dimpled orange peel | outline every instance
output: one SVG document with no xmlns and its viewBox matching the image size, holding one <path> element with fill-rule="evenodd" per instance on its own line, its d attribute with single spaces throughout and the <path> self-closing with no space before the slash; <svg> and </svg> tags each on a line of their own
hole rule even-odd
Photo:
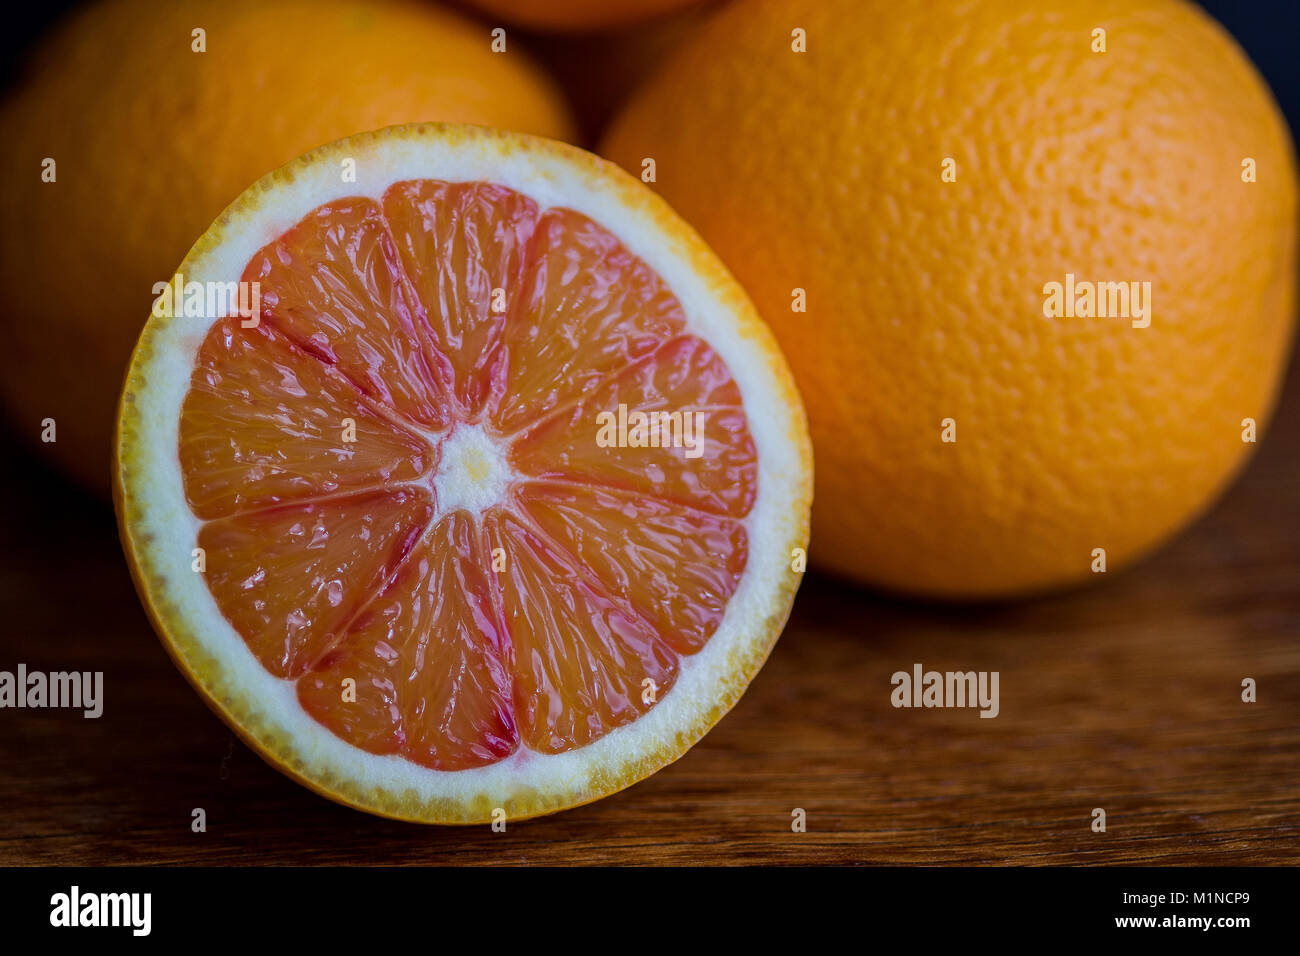
<svg viewBox="0 0 1300 956">
<path fill-rule="evenodd" d="M 608 132 L 600 152 L 638 175 L 653 158 L 656 189 L 696 228 L 748 290 L 790 360 L 806 404 L 818 461 L 812 560 L 837 573 L 889 589 L 954 597 L 1013 595 L 1102 577 L 1136 560 L 1199 514 L 1240 468 L 1264 433 L 1290 350 L 1296 300 L 1297 168 L 1288 129 L 1263 81 L 1227 33 L 1194 5 L 1173 0 L 998 0 L 897 3 L 884 0 L 750 0 L 729 5 L 700 28 L 639 90 Z"/>
</svg>

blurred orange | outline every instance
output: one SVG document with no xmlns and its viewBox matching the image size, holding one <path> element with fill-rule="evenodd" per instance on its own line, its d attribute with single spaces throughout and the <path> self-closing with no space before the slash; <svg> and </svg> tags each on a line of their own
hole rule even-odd
<svg viewBox="0 0 1300 956">
<path fill-rule="evenodd" d="M 430 4 L 352 0 L 237 0 L 226 2 L 117 0 L 83 8 L 40 46 L 31 74 L 0 108 L 5 193 L 0 277 L 9 289 L 0 359 L 0 394 L 20 434 L 37 441 L 44 418 L 55 418 L 57 442 L 42 447 L 82 483 L 107 494 L 113 412 L 127 358 L 152 305 L 154 283 L 168 280 L 194 240 L 247 184 L 305 151 L 348 134 L 404 122 L 435 120 L 473 122 L 571 140 L 575 129 L 568 109 L 553 82 L 513 43 L 506 53 L 493 53 L 487 28 Z M 56 161 L 56 182 L 41 181 L 46 158 Z"/>
</svg>

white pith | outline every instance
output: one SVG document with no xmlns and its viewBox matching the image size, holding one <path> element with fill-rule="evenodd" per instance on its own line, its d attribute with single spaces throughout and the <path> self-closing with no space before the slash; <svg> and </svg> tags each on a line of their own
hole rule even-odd
<svg viewBox="0 0 1300 956">
<path fill-rule="evenodd" d="M 439 463 L 432 480 L 438 514 L 464 509 L 475 516 L 504 501 L 509 484 L 518 478 L 508 464 L 505 450 L 489 436 L 482 426 L 474 424 L 462 424 L 455 427 L 439 445 Z"/>
<path fill-rule="evenodd" d="M 377 756 L 354 747 L 312 719 L 299 707 L 294 682 L 277 679 L 264 669 L 219 610 L 202 577 L 189 569 L 200 523 L 186 502 L 177 452 L 179 415 L 199 347 L 216 316 L 150 320 L 154 340 L 146 365 L 132 368 L 136 415 L 135 467 L 121 489 L 126 507 L 147 503 L 132 535 L 139 565 L 157 574 L 152 604 L 169 608 L 190 624 L 201 652 L 216 662 L 217 675 L 204 686 L 210 697 L 229 711 L 253 705 L 265 729 L 243 728 L 308 780 L 350 780 L 363 789 L 403 794 L 413 807 L 446 800 L 467 808 L 466 819 L 482 817 L 482 807 L 506 806 L 523 793 L 561 794 L 563 805 L 577 804 L 606 792 L 598 780 L 636 756 L 661 749 L 681 751 L 683 735 L 698 736 L 697 726 L 737 678 L 735 662 L 747 658 L 774 613 L 774 597 L 787 591 L 792 575 L 789 542 L 802 541 L 807 518 L 787 503 L 807 500 L 808 469 L 794 440 L 804 427 L 760 342 L 736 332 L 736 320 L 722 293 L 691 265 L 699 253 L 660 228 L 648 208 L 638 207 L 608 185 L 613 172 L 578 167 L 546 151 L 508 148 L 490 137 L 451 141 L 412 129 L 410 133 L 332 144 L 290 178 L 258 183 L 259 196 L 219 223 L 219 242 L 188 258 L 182 269 L 186 282 L 236 282 L 254 254 L 324 202 L 359 195 L 379 197 L 391 183 L 409 179 L 495 182 L 529 196 L 541 207 L 569 207 L 605 227 L 661 276 L 683 306 L 688 332 L 706 340 L 727 364 L 741 394 L 758 457 L 758 494 L 747 520 L 749 561 L 719 628 L 701 652 L 681 659 L 678 681 L 646 715 L 583 748 L 551 756 L 521 748 L 509 758 L 481 768 L 452 772 L 433 771 L 398 756 Z M 497 500 L 508 478 L 473 432 L 466 431 L 433 476 L 441 513 L 457 505 L 476 512 Z M 480 481 L 462 481 L 447 458 L 464 462 L 475 453 L 490 465 Z M 343 183 L 339 166 L 344 158 L 356 159 L 357 181 Z M 295 742 L 292 758 L 273 742 L 280 735 Z"/>
</svg>

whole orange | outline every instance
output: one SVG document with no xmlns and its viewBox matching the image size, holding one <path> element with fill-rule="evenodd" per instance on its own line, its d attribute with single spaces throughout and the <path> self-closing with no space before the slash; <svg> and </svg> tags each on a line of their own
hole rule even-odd
<svg viewBox="0 0 1300 956">
<path fill-rule="evenodd" d="M 710 21 L 647 83 L 615 122 L 602 151 L 636 173 L 653 168 L 656 188 L 702 233 L 751 293 L 792 364 L 809 412 L 817 462 L 812 559 L 832 571 L 896 590 L 951 596 L 1003 595 L 1065 584 L 1131 562 L 1200 512 L 1244 462 L 1274 403 L 1290 345 L 1296 299 L 1297 166 L 1286 126 L 1264 83 L 1228 34 L 1195 7 L 1172 0 L 996 0 L 911 4 L 880 0 L 759 0 L 734 4 Z"/>
<path fill-rule="evenodd" d="M 699 3 L 703 0 L 468 0 L 472 5 L 486 14 L 500 17 L 507 22 L 539 30 L 562 31 L 592 31 L 627 25 Z"/>
<path fill-rule="evenodd" d="M 0 392 L 17 432 L 39 440 L 46 419 L 54 419 L 54 442 L 42 446 L 84 483 L 107 493 L 113 413 L 127 359 L 154 298 L 153 283 L 168 281 L 192 242 L 248 183 L 314 146 L 352 133 L 404 122 L 431 120 L 471 122 L 568 139 L 573 133 L 569 112 L 550 80 L 514 45 L 494 54 L 489 30 L 429 4 L 320 0 L 238 0 L 219 4 L 124 0 L 91 5 L 62 26 L 41 45 L 29 76 L 0 109 L 5 194 L 0 278 L 11 288 L 2 320 L 6 346 L 0 350 Z M 43 181 L 47 160 L 53 160 L 54 182 Z"/>
</svg>

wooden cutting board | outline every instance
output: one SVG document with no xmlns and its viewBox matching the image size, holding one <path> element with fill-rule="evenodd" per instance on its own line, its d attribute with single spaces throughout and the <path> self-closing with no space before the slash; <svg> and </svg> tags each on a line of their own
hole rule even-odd
<svg viewBox="0 0 1300 956">
<path fill-rule="evenodd" d="M 103 505 L 80 498 L 35 462 L 11 458 L 0 485 L 8 503 L 0 543 L 0 668 L 104 670 L 106 710 L 97 721 L 66 711 L 0 710 L 0 863 L 253 863 L 664 863 L 1294 864 L 1300 862 L 1300 386 L 1294 373 L 1277 418 L 1249 469 L 1203 520 L 1143 564 L 1079 591 L 1022 603 L 944 606 L 888 599 L 810 573 L 774 655 L 736 708 L 685 758 L 630 790 L 585 808 L 491 832 L 489 828 L 426 828 L 381 820 L 333 804 L 281 776 L 248 750 L 206 709 L 167 659 L 137 603 L 118 545 L 113 517 Z M 998 670 L 1001 714 L 981 720 L 973 710 L 893 709 L 890 674 L 917 664 L 935 670 Z M 1241 681 L 1257 681 L 1258 702 L 1242 703 Z M 206 810 L 207 832 L 191 832 L 192 810 Z M 1106 810 L 1106 833 L 1092 832 L 1094 808 Z M 795 808 L 806 812 L 807 832 L 791 832 Z"/>
</svg>

